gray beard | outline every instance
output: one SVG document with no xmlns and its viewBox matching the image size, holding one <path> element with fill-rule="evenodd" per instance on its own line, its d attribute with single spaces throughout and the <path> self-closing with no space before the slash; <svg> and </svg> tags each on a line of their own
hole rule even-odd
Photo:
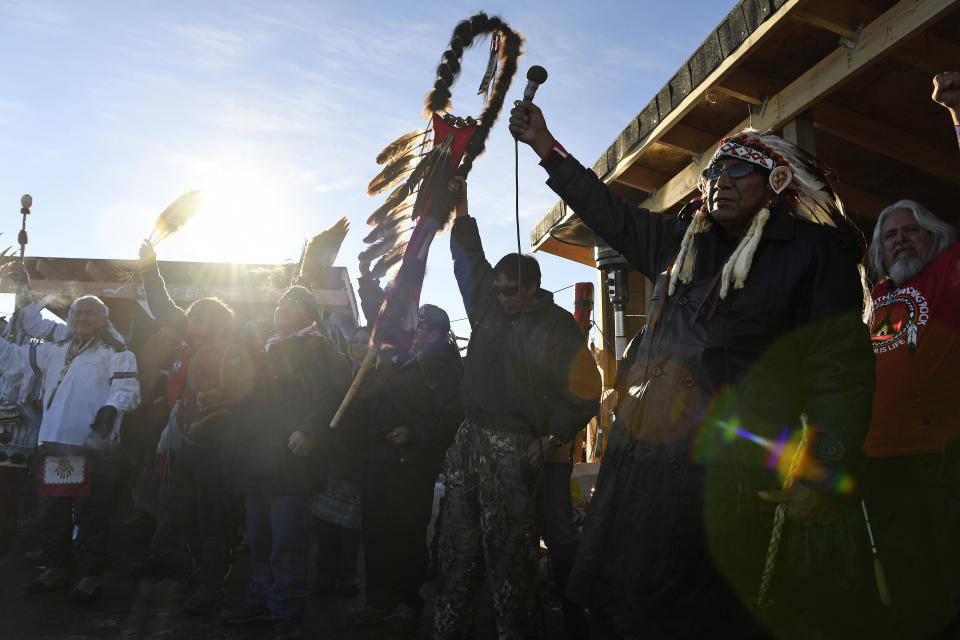
<svg viewBox="0 0 960 640">
<path fill-rule="evenodd" d="M 922 271 L 928 263 L 921 258 L 904 258 L 896 261 L 888 270 L 888 277 L 895 283 L 900 285 L 910 280 Z"/>
</svg>

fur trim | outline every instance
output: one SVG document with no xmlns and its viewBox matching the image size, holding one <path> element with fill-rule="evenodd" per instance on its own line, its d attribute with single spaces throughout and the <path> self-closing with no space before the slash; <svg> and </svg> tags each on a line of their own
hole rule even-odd
<svg viewBox="0 0 960 640">
<path fill-rule="evenodd" d="M 698 211 L 694 216 L 684 235 L 675 261 L 670 270 L 670 275 L 668 291 L 668 295 L 672 295 L 675 291 L 678 279 L 685 284 L 689 284 L 692 280 L 696 257 L 696 248 L 694 238 L 696 234 L 707 231 L 711 225 L 709 215 L 703 211 Z"/>
</svg>

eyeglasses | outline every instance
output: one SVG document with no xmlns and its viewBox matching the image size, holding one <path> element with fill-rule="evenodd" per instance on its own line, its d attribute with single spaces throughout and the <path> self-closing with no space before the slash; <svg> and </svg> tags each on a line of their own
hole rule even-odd
<svg viewBox="0 0 960 640">
<path fill-rule="evenodd" d="M 513 296 L 517 294 L 519 290 L 519 285 L 510 285 L 502 287 L 493 287 L 498 295 L 509 297 Z"/>
<path fill-rule="evenodd" d="M 717 166 L 709 167 L 703 171 L 701 175 L 704 181 L 711 182 L 718 180 L 725 171 L 731 179 L 740 179 L 749 176 L 757 171 L 759 167 L 749 164 L 734 164 L 725 168 Z"/>
</svg>

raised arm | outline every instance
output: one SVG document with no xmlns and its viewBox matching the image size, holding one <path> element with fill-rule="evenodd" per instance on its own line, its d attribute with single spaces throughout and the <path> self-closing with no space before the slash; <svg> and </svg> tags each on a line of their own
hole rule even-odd
<svg viewBox="0 0 960 640">
<path fill-rule="evenodd" d="M 960 141 L 960 72 L 955 71 L 938 74 L 933 78 L 933 90 L 932 99 L 947 109 L 957 130 L 958 136 L 958 141 Z"/>
<path fill-rule="evenodd" d="M 936 102 L 946 108 L 950 115 L 955 128 L 959 146 L 960 144 L 960 72 L 945 72 L 934 76 L 933 81 L 934 88 L 931 98 Z M 957 239 L 960 240 L 960 225 L 957 227 Z"/>
<path fill-rule="evenodd" d="M 156 255 L 152 246 L 149 242 L 145 241 L 140 249 L 140 261 L 138 265 L 149 311 L 159 322 L 164 322 L 177 316 L 186 317 L 183 309 L 176 305 L 166 290 L 164 281 L 158 269 Z"/>
<path fill-rule="evenodd" d="M 541 164 L 549 174 L 547 185 L 559 195 L 593 231 L 649 279 L 655 280 L 678 245 L 688 221 L 675 218 L 669 218 L 631 204 L 615 193 L 590 170 L 586 169 L 558 143 L 548 129 L 542 113 L 536 105 L 525 102 L 518 103 L 511 112 L 509 129 L 516 139 L 529 145 L 541 160 Z"/>
<path fill-rule="evenodd" d="M 385 294 L 378 278 L 370 275 L 361 275 L 356 282 L 358 286 L 357 291 L 360 301 L 361 308 L 366 319 L 366 324 L 371 325 L 377 320 L 379 313 Z"/>
<path fill-rule="evenodd" d="M 41 310 L 56 296 L 48 296 L 37 302 L 33 302 L 23 307 L 20 311 L 20 319 L 23 330 L 30 336 L 48 341 L 61 341 L 66 339 L 69 329 L 66 323 L 42 317 Z"/>
<path fill-rule="evenodd" d="M 468 215 L 466 189 L 466 182 L 462 178 L 451 180 L 451 190 L 460 191 L 460 197 L 456 205 L 456 217 L 451 233 L 450 244 L 454 265 L 454 272 L 466 310 L 472 324 L 479 320 L 479 314 L 494 297 L 493 282 L 493 269 L 485 256 L 476 220 Z"/>
</svg>

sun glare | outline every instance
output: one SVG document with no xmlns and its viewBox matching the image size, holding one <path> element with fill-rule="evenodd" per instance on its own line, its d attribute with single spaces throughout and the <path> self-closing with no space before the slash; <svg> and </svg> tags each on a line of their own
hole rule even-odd
<svg viewBox="0 0 960 640">
<path fill-rule="evenodd" d="M 278 186 L 268 174 L 246 167 L 235 165 L 220 168 L 196 179 L 196 187 L 202 191 L 206 205 L 183 232 L 184 244 L 196 258 L 206 261 L 248 263 L 280 262 L 285 257 L 296 257 L 301 239 L 284 224 L 283 216 L 287 209 L 282 187 Z"/>
</svg>

